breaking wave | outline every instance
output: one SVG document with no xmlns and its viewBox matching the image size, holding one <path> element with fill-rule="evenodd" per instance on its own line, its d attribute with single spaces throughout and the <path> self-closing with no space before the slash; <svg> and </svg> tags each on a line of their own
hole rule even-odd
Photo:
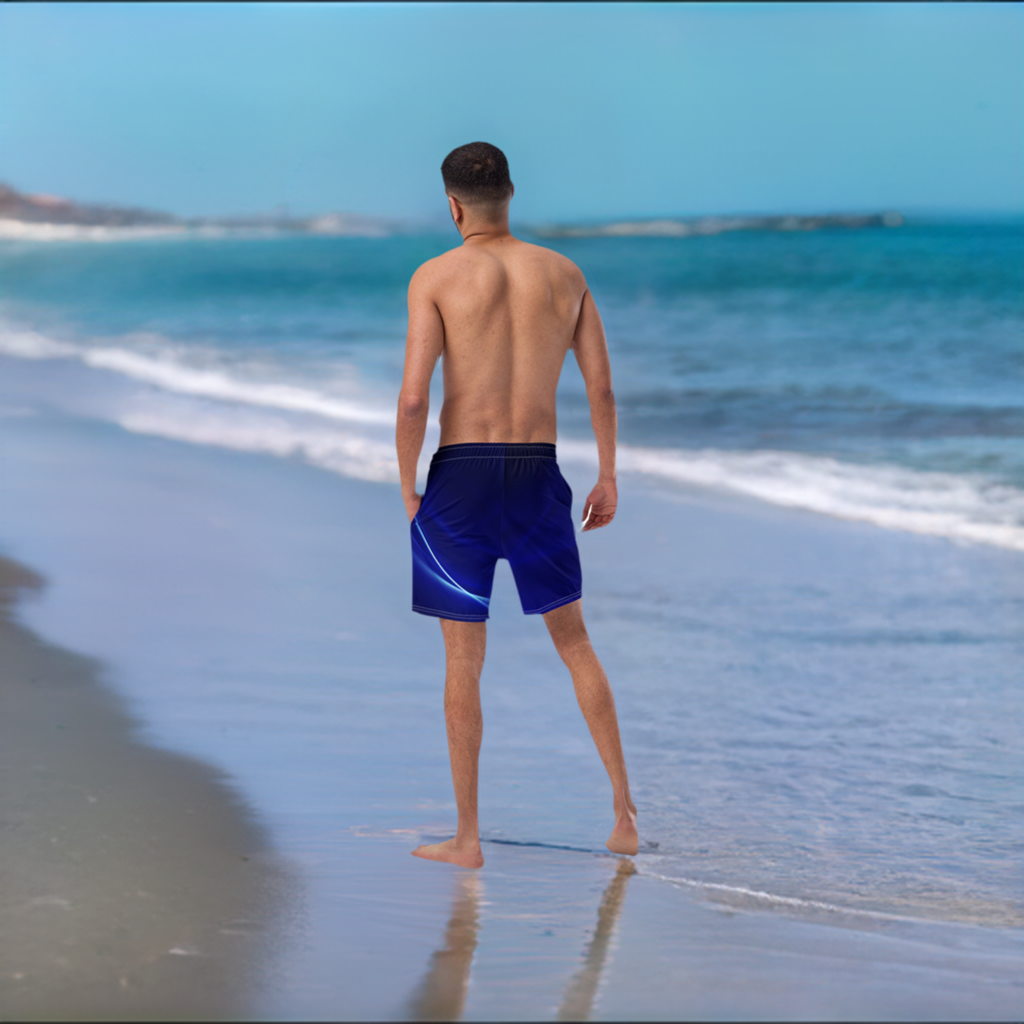
<svg viewBox="0 0 1024 1024">
<path fill-rule="evenodd" d="M 134 350 L 114 344 L 85 345 L 53 339 L 32 330 L 0 329 L 0 354 L 30 360 L 63 359 L 149 385 L 156 391 L 134 396 L 107 417 L 128 430 L 199 444 L 301 459 L 323 469 L 361 479 L 386 482 L 399 479 L 392 437 L 394 411 L 390 402 L 375 403 L 334 394 L 313 382 L 283 383 L 258 379 L 242 365 L 197 365 L 197 354 L 186 355 L 168 343 Z M 917 470 L 888 464 L 856 464 L 824 456 L 776 450 L 739 451 L 622 446 L 618 450 L 619 470 L 671 483 L 730 492 L 776 505 L 903 531 L 1024 551 L 1024 490 L 975 476 Z M 593 442 L 559 439 L 560 460 L 597 466 L 597 451 Z M 430 425 L 421 468 L 425 468 L 437 431 L 436 418 Z"/>
<path fill-rule="evenodd" d="M 302 413 L 311 413 L 325 418 L 370 424 L 393 424 L 394 411 L 348 400 L 302 385 L 264 382 L 233 375 L 230 369 L 220 366 L 207 367 L 190 364 L 170 347 L 150 354 L 114 346 L 84 346 L 51 339 L 34 331 L 0 332 L 0 353 L 28 359 L 74 358 L 89 367 L 106 370 L 153 385 L 169 392 Z"/>
<path fill-rule="evenodd" d="M 978 478 L 885 465 L 866 465 L 843 462 L 829 457 L 774 450 L 738 451 L 642 448 L 622 445 L 618 453 L 618 468 L 694 486 L 730 491 L 784 507 L 802 509 L 839 518 L 867 522 L 883 528 L 944 537 L 1024 551 L 1024 490 Z M 567 441 L 559 443 L 560 457 L 597 464 L 596 445 Z"/>
<path fill-rule="evenodd" d="M 197 444 L 303 460 L 312 465 L 346 476 L 378 482 L 394 482 L 399 479 L 394 443 L 343 431 L 325 424 L 320 427 L 263 414 L 242 411 L 238 412 L 190 406 L 186 409 L 165 407 L 128 412 L 117 417 L 116 422 L 129 431 Z"/>
</svg>

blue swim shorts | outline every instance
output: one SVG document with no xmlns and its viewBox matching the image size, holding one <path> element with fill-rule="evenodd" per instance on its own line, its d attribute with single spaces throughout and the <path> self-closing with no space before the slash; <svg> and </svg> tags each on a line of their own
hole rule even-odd
<svg viewBox="0 0 1024 1024">
<path fill-rule="evenodd" d="M 442 446 L 433 456 L 421 505 L 411 524 L 413 564 L 413 610 L 423 614 L 464 621 L 486 621 L 497 559 L 509 560 L 525 614 L 541 614 L 580 598 L 582 578 L 571 510 L 572 491 L 558 468 L 554 444 L 468 443 Z"/>
</svg>

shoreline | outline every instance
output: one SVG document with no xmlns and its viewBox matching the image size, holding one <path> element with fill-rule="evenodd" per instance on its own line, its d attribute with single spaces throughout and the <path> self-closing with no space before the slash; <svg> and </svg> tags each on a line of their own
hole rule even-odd
<svg viewBox="0 0 1024 1024">
<path fill-rule="evenodd" d="M 217 986 L 216 999 L 176 1015 L 295 1019 L 404 1019 L 443 1010 L 474 1020 L 552 1019 L 562 1006 L 595 1019 L 1005 1019 L 1020 1002 L 1021 929 L 797 908 L 715 895 L 718 883 L 815 898 L 815 872 L 788 862 L 804 821 L 822 823 L 825 803 L 804 802 L 805 816 L 755 822 L 761 852 L 735 864 L 715 822 L 738 814 L 705 798 L 680 808 L 674 797 L 704 784 L 693 764 L 716 765 L 705 731 L 692 729 L 713 705 L 753 741 L 759 728 L 738 685 L 796 622 L 829 642 L 783 647 L 759 687 L 784 693 L 791 657 L 841 668 L 880 639 L 931 658 L 916 611 L 879 624 L 872 601 L 918 577 L 930 588 L 946 576 L 1008 586 L 1020 556 L 956 545 L 680 489 L 671 502 L 631 484 L 618 529 L 584 548 L 589 617 L 618 690 L 634 775 L 643 786 L 646 835 L 658 841 L 616 885 L 616 858 L 595 851 L 608 813 L 605 779 L 540 620 L 522 616 L 506 566 L 496 582 L 486 675 L 481 807 L 489 842 L 478 886 L 461 883 L 458 870 L 409 857 L 416 843 L 446 837 L 454 820 L 439 687 L 444 665 L 436 624 L 409 613 L 404 515 L 391 486 L 332 476 L 296 462 L 198 447 L 60 419 L 19 418 L 6 421 L 8 490 L 3 537 L 9 551 L 52 576 L 52 596 L 22 613 L 38 634 L 100 657 L 140 722 L 134 723 L 107 693 L 121 727 L 216 764 L 257 807 L 277 847 L 302 876 L 303 901 L 283 915 L 286 940 L 268 944 L 283 886 L 264 889 L 267 925 L 250 937 L 219 935 L 226 915 L 214 910 L 213 941 L 240 946 L 192 958 L 181 936 L 159 935 L 146 974 L 173 999 L 195 999 L 193 976 Z M 685 756 L 671 786 L 646 708 L 672 711 L 673 691 L 655 684 L 663 671 L 685 681 L 684 717 L 672 717 L 672 746 Z M 59 805 L 56 790 L 40 789 L 57 824 L 83 822 L 100 807 L 82 789 Z M 194 844 L 231 878 L 246 845 L 218 845 L 204 827 Z M 171 849 L 162 870 L 194 887 L 195 858 Z M 757 777 L 721 776 L 728 791 L 741 797 L 757 788 Z M 591 481 L 586 466 L 566 470 L 578 501 Z M 686 875 L 710 883 L 699 890 L 667 876 L 666 855 Z M 822 882 L 857 881 L 849 855 Z M 971 643 L 940 646 L 942 664 L 976 650 Z M 71 706 L 66 688 L 49 693 L 51 714 Z M 103 746 L 103 731 L 78 730 L 82 748 Z M 52 1002 L 41 1012 L 15 1007 L 16 1018 L 59 1017 Z M 845 715 L 839 688 L 828 688 L 829 713 Z M 69 898 L 54 887 L 22 898 Z M 34 913 L 69 914 L 57 904 L 36 905 Z M 48 743 L 68 732 L 34 728 Z M 906 882 L 893 875 L 874 898 Z"/>
<path fill-rule="evenodd" d="M 138 726 L 105 682 L 100 663 L 47 642 L 17 621 L 18 596 L 42 589 L 43 578 L 16 562 L 0 556 L 0 691 L 4 710 L 0 718 L 0 812 L 4 853 L 0 866 L 0 997 L 3 1019 L 235 1019 L 250 1012 L 268 951 L 265 934 L 289 880 L 270 848 L 267 834 L 222 774 L 195 759 L 145 745 L 137 738 Z"/>
</svg>

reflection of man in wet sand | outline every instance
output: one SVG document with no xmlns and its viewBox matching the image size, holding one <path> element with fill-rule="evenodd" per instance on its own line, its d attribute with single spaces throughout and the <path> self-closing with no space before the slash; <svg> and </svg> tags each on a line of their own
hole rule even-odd
<svg viewBox="0 0 1024 1024">
<path fill-rule="evenodd" d="M 408 1018 L 415 1021 L 457 1021 L 462 1017 L 469 985 L 471 968 L 478 941 L 481 895 L 479 875 L 462 874 L 457 877 L 456 890 L 442 945 L 432 954 L 427 971 L 408 1004 Z M 620 859 L 614 875 L 605 889 L 598 911 L 597 922 L 584 953 L 583 962 L 566 987 L 557 1017 L 561 1021 L 584 1021 L 590 1019 L 613 936 L 623 905 L 629 878 L 637 871 L 631 861 Z"/>
<path fill-rule="evenodd" d="M 555 460 L 557 383 L 566 354 L 572 348 L 586 384 L 599 456 L 599 477 L 584 506 L 584 532 L 609 524 L 616 511 L 615 452 L 617 422 L 608 355 L 601 319 L 581 271 L 561 254 L 515 239 L 509 231 L 508 210 L 513 191 L 504 154 L 486 143 L 472 143 L 450 152 L 441 167 L 451 212 L 464 244 L 420 266 L 410 282 L 408 339 L 396 434 L 403 497 L 411 524 L 413 555 L 413 609 L 440 618 L 447 654 L 445 712 L 458 815 L 458 834 L 448 842 L 418 847 L 414 855 L 474 868 L 483 865 L 477 818 L 478 761 L 482 732 L 479 681 L 484 659 L 489 601 L 495 561 L 504 556 L 510 563 L 525 614 L 542 614 L 558 651 L 571 674 L 579 703 L 612 784 L 615 822 L 607 847 L 617 853 L 637 853 L 636 811 L 630 795 L 612 691 L 587 634 L 582 617 L 580 568 L 571 514 L 571 494 Z M 426 429 L 430 377 L 443 354 L 444 400 L 440 415 L 441 435 L 422 498 L 415 491 L 416 468 Z"/>
</svg>

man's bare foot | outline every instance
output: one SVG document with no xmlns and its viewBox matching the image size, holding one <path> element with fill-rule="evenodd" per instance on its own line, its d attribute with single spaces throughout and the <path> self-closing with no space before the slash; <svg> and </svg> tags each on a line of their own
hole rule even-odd
<svg viewBox="0 0 1024 1024">
<path fill-rule="evenodd" d="M 423 845 L 412 851 L 412 855 L 425 859 L 450 863 L 466 868 L 477 869 L 483 866 L 484 860 L 479 843 L 466 843 L 458 844 L 457 839 L 453 838 L 447 841 L 436 844 Z"/>
<path fill-rule="evenodd" d="M 606 846 L 611 852 L 633 856 L 637 854 L 639 844 L 635 809 L 628 809 L 616 815 L 616 822 Z"/>
</svg>

